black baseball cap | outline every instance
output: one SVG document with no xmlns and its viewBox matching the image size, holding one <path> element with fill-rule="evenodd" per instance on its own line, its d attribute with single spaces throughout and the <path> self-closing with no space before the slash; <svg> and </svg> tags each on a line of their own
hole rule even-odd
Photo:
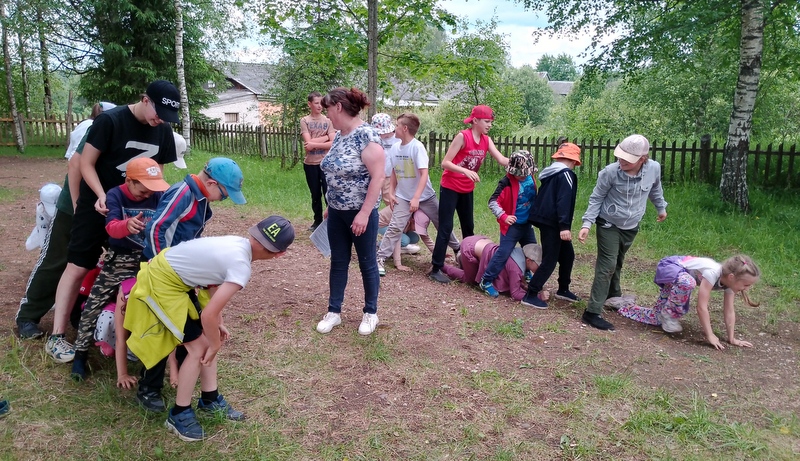
<svg viewBox="0 0 800 461">
<path fill-rule="evenodd" d="M 146 94 L 154 104 L 158 117 L 162 120 L 171 123 L 179 123 L 180 96 L 179 91 L 171 82 L 164 80 L 155 80 L 147 87 Z"/>
<path fill-rule="evenodd" d="M 285 251 L 295 239 L 295 232 L 291 222 L 280 216 L 273 215 L 263 220 L 249 229 L 249 233 L 263 246 L 268 250 L 274 253 L 279 253 Z"/>
</svg>

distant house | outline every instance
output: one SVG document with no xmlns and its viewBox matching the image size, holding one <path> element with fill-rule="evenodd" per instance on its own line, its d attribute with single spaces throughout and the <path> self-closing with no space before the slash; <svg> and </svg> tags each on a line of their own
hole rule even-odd
<svg viewBox="0 0 800 461">
<path fill-rule="evenodd" d="M 545 80 L 551 89 L 557 96 L 566 97 L 571 91 L 574 85 L 574 82 L 568 81 L 557 81 L 551 80 L 547 72 L 537 72 L 537 75 Z"/>
<path fill-rule="evenodd" d="M 379 92 L 378 99 L 385 105 L 391 107 L 434 107 L 439 105 L 440 101 L 450 99 L 461 93 L 463 89 L 460 85 L 451 87 L 437 91 L 425 86 L 415 86 L 407 82 L 395 82 L 391 93 L 387 93 Z"/>
<path fill-rule="evenodd" d="M 276 106 L 270 101 L 273 66 L 269 64 L 225 62 L 221 64 L 221 69 L 231 87 L 217 95 L 217 101 L 211 104 L 205 109 L 201 110 L 202 114 L 210 118 L 218 119 L 221 123 L 230 124 L 253 125 L 264 125 L 266 121 L 265 115 L 276 110 Z M 205 86 L 212 89 L 212 83 Z"/>
</svg>

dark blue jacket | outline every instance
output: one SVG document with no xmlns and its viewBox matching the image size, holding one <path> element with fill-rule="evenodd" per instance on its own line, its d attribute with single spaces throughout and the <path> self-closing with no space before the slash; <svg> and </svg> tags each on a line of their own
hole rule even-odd
<svg viewBox="0 0 800 461">
<path fill-rule="evenodd" d="M 571 229 L 576 201 L 577 193 L 577 175 L 571 169 L 561 162 L 555 162 L 541 171 L 539 176 L 540 184 L 536 197 L 535 203 L 529 215 L 529 222 L 537 226 L 547 226 L 557 228 L 561 231 Z"/>
<path fill-rule="evenodd" d="M 209 200 L 204 196 L 192 175 L 187 175 L 184 180 L 171 186 L 163 195 L 158 205 L 154 218 L 146 226 L 144 256 L 149 260 L 165 248 L 200 237 L 204 228 L 205 223 L 212 218 L 212 211 L 209 205 Z"/>
</svg>

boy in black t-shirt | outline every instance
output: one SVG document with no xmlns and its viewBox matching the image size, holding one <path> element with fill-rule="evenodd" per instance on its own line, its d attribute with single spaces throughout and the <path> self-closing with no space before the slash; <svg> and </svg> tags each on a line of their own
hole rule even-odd
<svg viewBox="0 0 800 461">
<path fill-rule="evenodd" d="M 68 264 L 59 282 L 56 296 L 53 332 L 45 346 L 46 352 L 58 362 L 65 363 L 72 361 L 75 353 L 73 346 L 64 339 L 68 313 L 76 298 L 82 280 L 87 272 L 95 266 L 102 252 L 102 246 L 108 236 L 105 231 L 106 191 L 124 183 L 127 163 L 135 158 L 143 157 L 152 158 L 161 166 L 177 159 L 172 128 L 168 123 L 177 123 L 180 97 L 178 91 L 172 83 L 161 79 L 151 83 L 137 103 L 119 107 L 103 113 L 97 117 L 89 134 L 80 161 L 82 179 L 74 216 L 68 253 Z"/>
</svg>

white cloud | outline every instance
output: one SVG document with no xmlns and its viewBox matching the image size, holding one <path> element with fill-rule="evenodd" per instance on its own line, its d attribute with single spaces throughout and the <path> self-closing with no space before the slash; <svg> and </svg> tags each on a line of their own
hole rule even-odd
<svg viewBox="0 0 800 461">
<path fill-rule="evenodd" d="M 538 12 L 524 9 L 521 4 L 508 0 L 500 2 L 493 1 L 461 0 L 442 0 L 441 6 L 448 11 L 458 16 L 467 18 L 471 23 L 479 19 L 488 20 L 494 15 L 498 22 L 497 32 L 506 36 L 512 66 L 519 67 L 526 64 L 533 66 L 543 54 L 557 55 L 563 53 L 570 54 L 578 65 L 585 63 L 586 59 L 578 56 L 590 45 L 590 34 L 582 34 L 578 37 L 541 37 L 534 46 L 533 32 L 548 25 L 545 17 Z"/>
</svg>

